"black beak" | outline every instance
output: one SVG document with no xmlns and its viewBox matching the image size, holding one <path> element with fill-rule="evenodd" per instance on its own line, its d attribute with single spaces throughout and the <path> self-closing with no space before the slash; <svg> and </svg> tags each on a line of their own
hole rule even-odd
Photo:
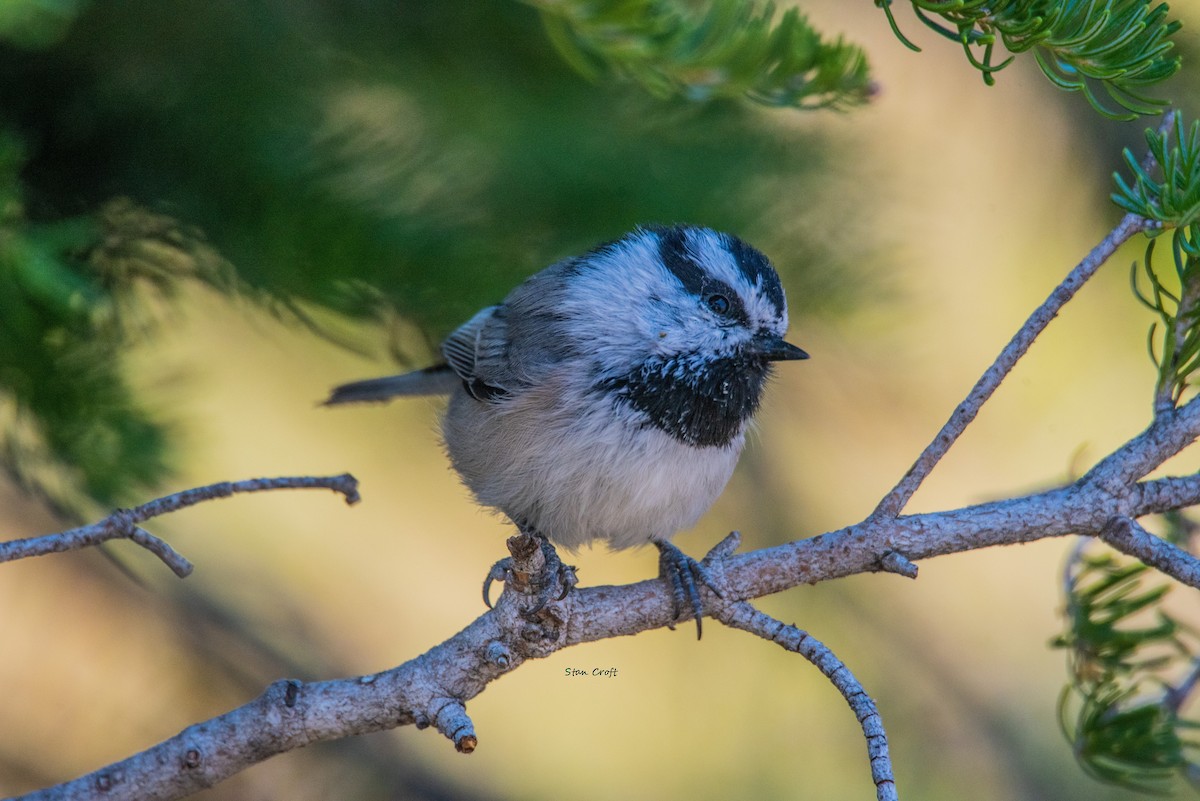
<svg viewBox="0 0 1200 801">
<path fill-rule="evenodd" d="M 787 342 L 777 335 L 763 331 L 756 335 L 752 341 L 754 351 L 768 361 L 803 360 L 810 358 L 808 353 L 796 346 Z"/>
</svg>

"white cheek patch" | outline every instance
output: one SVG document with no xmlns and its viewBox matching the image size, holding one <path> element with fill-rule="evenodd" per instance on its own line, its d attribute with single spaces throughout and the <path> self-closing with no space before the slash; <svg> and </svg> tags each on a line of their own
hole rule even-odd
<svg viewBox="0 0 1200 801">
<path fill-rule="evenodd" d="M 662 269 L 655 238 L 650 233 L 640 232 L 614 244 L 609 250 L 595 256 L 595 262 L 574 275 L 561 311 L 572 318 L 573 331 L 579 346 L 603 361 L 610 357 L 615 364 L 643 358 L 647 352 L 675 345 L 681 332 L 685 331 L 692 316 L 690 301 L 681 295 L 678 283 Z"/>
</svg>

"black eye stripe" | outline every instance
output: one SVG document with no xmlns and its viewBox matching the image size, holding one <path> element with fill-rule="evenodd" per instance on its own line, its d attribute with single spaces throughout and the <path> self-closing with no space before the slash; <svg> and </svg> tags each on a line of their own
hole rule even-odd
<svg viewBox="0 0 1200 801">
<path fill-rule="evenodd" d="M 684 228 L 672 227 L 659 232 L 659 250 L 662 261 L 688 292 L 698 296 L 702 295 L 705 289 L 706 275 L 703 269 L 695 262 L 687 251 L 686 232 Z"/>
<path fill-rule="evenodd" d="M 778 314 L 782 314 L 785 306 L 784 292 L 776 272 L 765 255 L 735 236 L 726 235 L 729 250 L 733 256 L 739 269 L 752 286 L 761 281 L 762 293 L 772 304 Z"/>
<path fill-rule="evenodd" d="M 729 301 L 729 309 L 724 316 L 746 325 L 749 325 L 749 317 L 740 297 L 736 291 L 726 283 L 709 275 L 692 257 L 688 251 L 686 239 L 686 229 L 679 226 L 659 231 L 659 250 L 661 259 L 670 272 L 678 279 L 685 290 L 694 295 L 706 304 L 710 296 L 718 294 L 723 296 Z"/>
</svg>

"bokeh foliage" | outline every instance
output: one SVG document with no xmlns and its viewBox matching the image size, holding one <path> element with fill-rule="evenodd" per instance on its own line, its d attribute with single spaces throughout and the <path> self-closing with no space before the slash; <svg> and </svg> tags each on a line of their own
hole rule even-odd
<svg viewBox="0 0 1200 801">
<path fill-rule="evenodd" d="M 635 81 L 658 97 L 682 96 L 695 100 L 745 97 L 765 105 L 799 108 L 847 108 L 866 102 L 872 89 L 865 52 L 840 38 L 827 42 L 796 8 L 788 9 L 777 22 L 774 4 L 743 0 L 689 5 L 657 0 L 593 0 L 566 4 L 552 0 L 524 0 L 542 10 L 547 33 L 565 59 L 581 73 L 595 80 L 610 74 Z"/>
<path fill-rule="evenodd" d="M 641 87 L 588 83 L 567 65 L 547 38 L 537 11 L 521 3 L 346 4 L 315 0 L 258 3 L 135 1 L 62 6 L 50 18 L 36 1 L 24 3 L 32 13 L 0 37 L 0 127 L 11 140 L 5 186 L 19 209 L 6 219 L 13 254 L 7 269 L 35 274 L 85 320 L 105 319 L 120 294 L 87 259 L 106 234 L 99 227 L 100 210 L 118 197 L 210 243 L 221 270 L 179 271 L 169 247 L 156 271 L 158 291 L 201 274 L 222 277 L 208 284 L 248 294 L 297 321 L 317 306 L 343 314 L 411 319 L 432 341 L 542 265 L 646 222 L 694 221 L 733 230 L 761 242 L 762 206 L 746 197 L 794 194 L 822 157 L 819 142 L 800 133 L 781 138 L 761 112 L 734 100 L 650 96 Z M 91 498 L 106 506 L 142 497 L 167 474 L 167 422 L 138 406 L 121 376 L 122 350 L 131 344 L 119 326 L 68 324 L 66 305 L 32 327 L 10 331 L 1 346 L 11 362 L 2 387 L 29 440 L 63 439 L 37 461 L 62 468 L 50 483 L 29 448 L 8 452 L 18 477 L 67 508 Z M 82 390 L 81 375 L 61 354 L 46 353 L 48 332 L 66 327 L 95 351 L 83 361 L 108 394 Z M 807 280 L 798 265 L 828 262 L 803 241 L 777 236 L 766 244 L 795 282 Z M 104 397 L 115 414 L 105 437 L 81 437 L 67 419 L 96 414 Z M 828 302 L 839 283 L 817 278 L 812 303 Z M 800 41 L 786 33 L 761 40 L 770 43 Z M 58 238 L 32 238 L 32 232 L 54 228 Z M 396 342 L 397 352 L 421 345 Z"/>
<path fill-rule="evenodd" d="M 1062 691 L 1059 720 L 1081 766 L 1097 779 L 1151 793 L 1165 792 L 1179 775 L 1196 782 L 1200 755 L 1199 722 L 1184 711 L 1200 676 L 1200 663 L 1197 659 L 1197 634 L 1166 609 L 1163 603 L 1171 588 L 1154 570 L 1090 542 L 1081 544 L 1069 561 L 1066 574 L 1067 603 L 1064 632 L 1052 644 L 1068 651 L 1072 682 Z M 1183 546 L 1195 527 L 1180 514 L 1165 515 L 1169 539 Z"/>
<path fill-rule="evenodd" d="M 1135 119 L 1138 115 L 1159 113 L 1167 102 L 1151 93 L 1152 87 L 1177 72 L 1181 64 L 1170 38 L 1181 25 L 1168 17 L 1169 8 L 1166 3 L 1153 4 L 1151 0 L 1004 0 L 998 3 L 987 0 L 911 0 L 916 17 L 927 27 L 962 46 L 965 56 L 990 85 L 996 73 L 1010 64 L 1018 53 L 1032 52 L 1045 76 L 1060 89 L 1082 92 L 1096 111 L 1114 119 Z M 894 33 L 911 49 L 920 49 L 903 35 L 891 10 L 892 0 L 875 0 L 884 11 Z M 998 44 L 1011 55 L 996 63 L 995 59 Z"/>
<path fill-rule="evenodd" d="M 576 0 L 552 3 L 341 4 L 331 0 L 101 3 L 11 0 L 0 15 L 0 130 L 10 142 L 7 189 L 20 208 L 6 220 L 11 243 L 25 242 L 24 271 L 72 279 L 56 288 L 90 319 L 104 318 L 117 296 L 77 254 L 94 252 L 98 211 L 119 197 L 211 242 L 227 277 L 211 285 L 240 289 L 289 317 L 317 327 L 306 309 L 413 321 L 434 340 L 538 267 L 646 222 L 692 221 L 737 231 L 775 254 L 792 284 L 810 282 L 810 303 L 826 302 L 859 280 L 835 270 L 801 272 L 799 265 L 831 261 L 800 237 L 772 235 L 762 199 L 793 195 L 823 156 L 820 144 L 798 133 L 781 136 L 758 107 L 849 108 L 868 99 L 873 82 L 862 50 L 814 29 L 800 12 L 742 0 Z M 10 332 L 8 382 L 45 385 L 38 371 L 60 371 L 54 409 L 44 393 L 7 392 L 11 414 L 41 443 L 46 466 L 61 458 L 59 490 L 35 480 L 30 449 L 9 450 L 14 473 L 65 507 L 90 497 L 106 505 L 146 493 L 167 466 L 165 429 L 136 404 L 120 378 L 122 338 L 87 360 L 92 376 L 105 375 L 108 393 L 71 393 L 67 361 L 48 353 L 39 329 Z M 1013 53 L 1035 48 L 1044 67 L 1052 61 L 1065 89 L 1101 84 L 1128 111 L 1154 107 L 1142 89 L 1174 72 L 1165 6 L 1118 0 L 1105 3 L 913 3 L 922 21 L 938 15 L 987 77 L 999 67 L 989 60 L 996 36 Z M 67 418 L 92 396 L 121 409 L 105 439 L 68 433 Z M 192 275 L 167 266 L 156 271 L 158 292 Z M 89 348 L 121 328 L 88 328 Z M 31 238 L 31 231 L 53 224 L 58 238 Z M 1078 86 L 1060 76 L 1073 71 L 1081 76 Z M 394 342 L 401 358 L 413 343 Z"/>
<path fill-rule="evenodd" d="M 136 270 L 103 272 L 104 258 L 91 262 L 78 248 L 103 236 L 103 216 L 37 224 L 26 220 L 14 173 L 21 162 L 22 145 L 10 138 L 0 140 L 0 186 L 8 190 L 0 201 L 0 350 L 0 382 L 8 394 L 0 440 L 1 462 L 19 484 L 34 489 L 64 514 L 78 514 L 79 493 L 104 504 L 115 504 L 128 484 L 154 485 L 168 469 L 164 457 L 167 431 L 149 416 L 115 368 L 132 336 L 127 311 L 143 306 L 131 298 L 141 279 Z M 122 234 L 113 228 L 111 246 L 118 247 Z"/>
</svg>

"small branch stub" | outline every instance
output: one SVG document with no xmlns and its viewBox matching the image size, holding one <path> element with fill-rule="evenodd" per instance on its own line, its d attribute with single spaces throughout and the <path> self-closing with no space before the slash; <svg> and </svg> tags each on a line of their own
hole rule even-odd
<svg viewBox="0 0 1200 801">
<path fill-rule="evenodd" d="M 461 702 L 454 699 L 445 699 L 445 703 L 434 713 L 433 718 L 434 724 L 440 732 L 453 742 L 457 751 L 466 754 L 472 753 L 478 745 L 478 740 L 473 723 L 467 714 L 465 708 Z"/>
<path fill-rule="evenodd" d="M 916 579 L 918 575 L 918 567 L 904 555 L 896 551 L 888 551 L 880 558 L 880 566 L 884 571 L 898 574 L 911 579 Z"/>
</svg>

